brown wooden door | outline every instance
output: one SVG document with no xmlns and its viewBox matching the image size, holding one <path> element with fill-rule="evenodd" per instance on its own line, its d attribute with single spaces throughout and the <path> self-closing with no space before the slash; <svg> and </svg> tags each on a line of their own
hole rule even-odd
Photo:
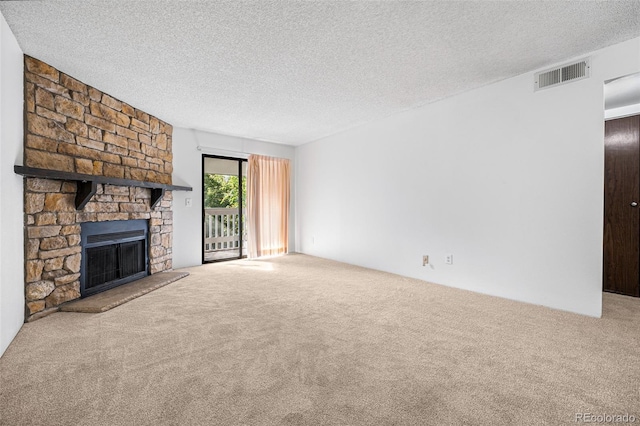
<svg viewBox="0 0 640 426">
<path fill-rule="evenodd" d="M 633 116 L 605 122 L 605 173 L 604 206 L 603 281 L 603 290 L 633 296 L 640 296 L 640 116 Z"/>
</svg>

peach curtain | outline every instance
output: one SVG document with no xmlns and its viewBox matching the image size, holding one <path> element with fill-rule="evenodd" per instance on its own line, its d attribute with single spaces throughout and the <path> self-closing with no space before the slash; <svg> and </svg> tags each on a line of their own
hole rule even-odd
<svg viewBox="0 0 640 426">
<path fill-rule="evenodd" d="M 247 183 L 247 210 L 248 258 L 284 254 L 288 252 L 288 231 L 290 195 L 290 163 L 288 159 L 283 159 L 257 155 L 251 155 L 248 160 Z"/>
</svg>

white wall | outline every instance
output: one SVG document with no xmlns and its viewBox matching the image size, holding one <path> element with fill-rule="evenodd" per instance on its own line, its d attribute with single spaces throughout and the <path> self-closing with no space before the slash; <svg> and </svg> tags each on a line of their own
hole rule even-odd
<svg viewBox="0 0 640 426">
<path fill-rule="evenodd" d="M 203 175 L 202 166 L 202 159 L 203 151 L 197 150 L 198 146 L 208 147 L 204 152 L 208 154 L 240 158 L 247 158 L 249 153 L 290 159 L 292 163 L 292 171 L 295 166 L 295 151 L 292 146 L 282 145 L 200 131 L 175 127 L 173 134 L 173 183 L 193 187 L 193 192 L 173 191 L 174 200 L 173 267 L 178 268 L 202 264 L 202 179 Z M 292 176 L 290 227 L 290 252 L 295 251 L 295 218 L 294 214 L 295 198 L 295 177 Z M 192 198 L 192 207 L 185 207 L 185 198 Z"/>
<path fill-rule="evenodd" d="M 640 114 L 640 104 L 633 104 L 635 105 L 630 105 L 622 107 L 617 108 L 613 108 L 605 111 L 605 119 L 607 120 L 624 117 Z"/>
<path fill-rule="evenodd" d="M 605 109 L 605 120 L 640 114 L 640 73 L 636 73 L 630 75 L 624 76 L 605 83 L 604 93 Z"/>
<path fill-rule="evenodd" d="M 490 85 L 296 148 L 297 207 L 297 251 L 479 292 L 594 316 L 601 316 L 602 270 L 604 81 L 640 70 L 640 37 L 593 53 L 591 75 L 588 79 L 533 93 L 533 72 Z M 432 266 L 422 267 L 422 254 L 430 255 Z M 445 265 L 444 256 L 454 254 L 454 264 Z"/>
<path fill-rule="evenodd" d="M 0 356 L 2 355 L 23 324 L 25 308 L 24 291 L 23 216 L 23 178 L 13 172 L 13 164 L 22 164 L 23 114 L 23 54 L 14 36 L 11 32 L 3 16 L 0 13 Z"/>
</svg>

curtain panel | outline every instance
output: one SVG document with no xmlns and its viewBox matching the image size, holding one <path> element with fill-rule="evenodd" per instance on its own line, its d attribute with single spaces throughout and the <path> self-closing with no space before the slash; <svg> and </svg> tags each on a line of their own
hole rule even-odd
<svg viewBox="0 0 640 426">
<path fill-rule="evenodd" d="M 247 183 L 247 221 L 248 243 L 248 258 L 284 254 L 288 252 L 288 241 L 290 193 L 290 163 L 289 159 L 283 159 L 257 155 L 250 155 L 248 160 Z"/>
</svg>

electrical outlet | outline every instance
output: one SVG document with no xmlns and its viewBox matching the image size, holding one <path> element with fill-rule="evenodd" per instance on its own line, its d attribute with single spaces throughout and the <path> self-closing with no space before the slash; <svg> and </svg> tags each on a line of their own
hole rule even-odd
<svg viewBox="0 0 640 426">
<path fill-rule="evenodd" d="M 449 265 L 453 264 L 453 255 L 451 254 L 449 254 L 445 256 L 445 263 Z"/>
<path fill-rule="evenodd" d="M 429 264 L 429 256 L 427 255 L 423 255 L 423 266 L 427 266 L 425 265 Z"/>
</svg>

